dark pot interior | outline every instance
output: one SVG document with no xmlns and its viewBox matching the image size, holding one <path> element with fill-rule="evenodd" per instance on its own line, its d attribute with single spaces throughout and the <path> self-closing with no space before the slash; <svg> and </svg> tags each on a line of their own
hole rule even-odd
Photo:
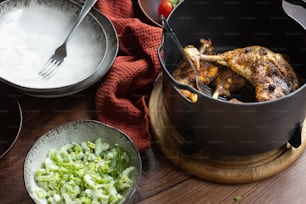
<svg viewBox="0 0 306 204">
<path fill-rule="evenodd" d="M 188 0 L 182 2 L 169 17 L 168 21 L 183 45 L 196 44 L 200 38 L 211 39 L 217 52 L 221 52 L 236 48 L 254 45 L 264 46 L 272 50 L 290 56 L 290 62 L 301 78 L 302 84 L 298 90 L 282 98 L 268 102 L 257 102 L 238 104 L 216 100 L 202 94 L 191 88 L 182 86 L 172 78 L 171 73 L 181 58 L 179 52 L 169 35 L 163 34 L 163 42 L 159 51 L 160 60 L 163 68 L 163 93 L 165 106 L 170 118 L 179 131 L 189 140 L 195 144 L 192 148 L 202 147 L 211 154 L 238 155 L 254 154 L 267 151 L 281 146 L 290 141 L 292 145 L 298 147 L 301 137 L 300 130 L 306 114 L 306 91 L 304 81 L 306 77 L 306 32 L 301 26 L 285 14 L 282 8 L 282 1 L 212 1 Z M 198 94 L 199 100 L 195 103 L 191 103 L 179 93 L 178 88 L 184 88 Z"/>
</svg>

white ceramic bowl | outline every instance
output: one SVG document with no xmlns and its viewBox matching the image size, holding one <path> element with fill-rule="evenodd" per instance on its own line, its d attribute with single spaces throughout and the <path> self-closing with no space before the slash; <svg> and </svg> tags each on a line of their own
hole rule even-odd
<svg viewBox="0 0 306 204">
<path fill-rule="evenodd" d="M 34 190 L 38 187 L 34 179 L 34 174 L 41 166 L 49 150 L 62 147 L 64 145 L 72 142 L 79 143 L 90 141 L 94 141 L 98 138 L 102 138 L 102 141 L 108 143 L 111 147 L 118 143 L 122 150 L 126 152 L 130 158 L 130 165 L 136 167 L 132 174 L 133 186 L 126 191 L 124 195 L 125 199 L 120 203 L 123 203 L 130 198 L 136 189 L 139 179 L 140 179 L 142 167 L 140 154 L 133 143 L 127 135 L 116 129 L 94 120 L 83 120 L 79 121 L 74 121 L 60 126 L 48 132 L 39 138 L 27 154 L 24 165 L 24 180 L 26 189 L 31 198 L 38 204 L 39 200 L 35 196 Z"/>
<path fill-rule="evenodd" d="M 67 56 L 58 72 L 49 80 L 43 79 L 37 74 L 54 52 L 55 49 L 63 42 L 71 28 L 81 8 L 78 2 L 67 0 L 10 0 L 0 3 L 0 79 L 5 82 L 30 95 L 44 96 L 47 97 L 67 95 L 83 90 L 101 78 L 109 69 L 118 51 L 118 41 L 116 33 L 110 21 L 95 9 L 90 12 L 73 35 L 67 45 Z"/>
</svg>

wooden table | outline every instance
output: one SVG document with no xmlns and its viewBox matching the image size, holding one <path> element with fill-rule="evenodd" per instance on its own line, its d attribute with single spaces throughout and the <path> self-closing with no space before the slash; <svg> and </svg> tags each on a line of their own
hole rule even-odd
<svg viewBox="0 0 306 204">
<path fill-rule="evenodd" d="M 268 203 L 285 204 L 289 203 L 300 204 L 306 203 L 306 195 L 305 191 L 306 187 L 306 155 L 305 151 L 298 160 L 286 170 L 272 177 L 265 180 L 253 183 L 240 185 L 227 185 L 211 183 L 193 176 L 175 167 L 160 151 L 153 141 L 151 148 L 141 153 L 143 165 L 142 177 L 136 192 L 128 203 L 148 203 L 165 204 L 178 203 L 182 204 L 197 203 L 238 203 L 233 199 L 237 196 L 241 196 L 239 203 Z M 36 140 L 47 131 L 59 125 L 73 120 L 84 119 L 96 119 L 94 103 L 94 98 L 96 86 L 74 95 L 55 99 L 44 99 L 27 96 L 21 96 L 19 100 L 21 104 L 23 112 L 23 126 L 18 139 L 16 143 L 9 153 L 0 160 L 0 204 L 23 204 L 34 203 L 26 193 L 23 181 L 23 164 L 27 153 Z"/>
</svg>

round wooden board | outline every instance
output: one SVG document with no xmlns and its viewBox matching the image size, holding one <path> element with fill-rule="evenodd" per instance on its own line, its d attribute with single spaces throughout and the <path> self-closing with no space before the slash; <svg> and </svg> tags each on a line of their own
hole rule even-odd
<svg viewBox="0 0 306 204">
<path fill-rule="evenodd" d="M 302 144 L 297 148 L 293 148 L 288 144 L 271 151 L 259 154 L 249 156 L 221 157 L 211 156 L 200 150 L 198 152 L 191 154 L 185 154 L 180 151 L 181 146 L 184 142 L 184 139 L 171 123 L 166 113 L 162 97 L 162 84 L 161 80 L 158 80 L 151 94 L 149 104 L 149 109 L 151 130 L 155 142 L 163 153 L 177 166 L 183 170 L 200 178 L 213 182 L 231 184 L 238 184 L 254 182 L 270 177 L 280 172 L 290 166 L 302 153 L 306 146 L 305 137 L 305 125 L 303 126 L 302 133 Z"/>
</svg>

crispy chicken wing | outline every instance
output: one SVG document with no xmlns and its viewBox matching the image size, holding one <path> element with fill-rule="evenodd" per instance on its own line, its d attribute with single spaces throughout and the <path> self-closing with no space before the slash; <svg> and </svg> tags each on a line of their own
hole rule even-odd
<svg viewBox="0 0 306 204">
<path fill-rule="evenodd" d="M 225 52 L 221 54 L 215 55 L 207 55 L 201 54 L 201 60 L 212 62 L 216 62 L 220 64 L 228 67 L 235 72 L 240 75 L 246 78 L 255 88 L 256 93 L 256 97 L 258 101 L 267 101 L 275 99 L 286 95 L 295 90 L 299 87 L 299 83 L 295 72 L 291 65 L 287 62 L 281 54 L 275 53 L 268 49 L 264 47 L 258 46 L 249 46 L 251 47 L 240 48 Z"/>
</svg>

